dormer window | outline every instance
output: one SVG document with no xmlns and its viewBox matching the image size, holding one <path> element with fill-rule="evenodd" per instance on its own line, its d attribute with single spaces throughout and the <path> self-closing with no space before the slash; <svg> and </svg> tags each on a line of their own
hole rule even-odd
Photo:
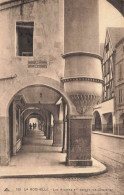
<svg viewBox="0 0 124 195">
<path fill-rule="evenodd" d="M 16 22 L 16 33 L 17 37 L 16 48 L 16 55 L 19 56 L 33 56 L 33 34 L 34 26 L 34 22 Z"/>
<path fill-rule="evenodd" d="M 109 51 L 109 43 L 107 43 L 106 47 L 105 45 L 106 53 Z"/>
</svg>

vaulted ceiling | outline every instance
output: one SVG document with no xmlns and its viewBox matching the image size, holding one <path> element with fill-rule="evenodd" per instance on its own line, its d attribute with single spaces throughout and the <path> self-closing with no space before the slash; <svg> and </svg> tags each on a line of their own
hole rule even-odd
<svg viewBox="0 0 124 195">
<path fill-rule="evenodd" d="M 19 93 L 17 94 L 19 95 L 23 95 L 24 99 L 25 97 L 26 103 L 38 103 L 40 102 L 42 104 L 55 104 L 60 97 L 60 94 L 59 94 L 55 91 L 47 87 L 37 86 L 30 86 L 32 87 L 28 87 L 24 89 Z"/>
</svg>

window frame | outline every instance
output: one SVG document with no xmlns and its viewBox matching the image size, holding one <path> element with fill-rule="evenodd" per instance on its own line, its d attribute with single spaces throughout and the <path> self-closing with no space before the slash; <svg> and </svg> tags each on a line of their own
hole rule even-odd
<svg viewBox="0 0 124 195">
<path fill-rule="evenodd" d="M 26 58 L 26 57 L 30 58 L 34 57 L 34 36 L 35 22 L 31 20 L 30 21 L 28 20 L 22 20 L 24 21 L 20 20 L 19 20 L 15 21 L 15 57 L 20 58 L 21 57 L 22 58 Z M 25 55 L 17 55 L 17 24 L 18 22 L 21 23 L 33 23 L 33 38 L 32 42 L 33 41 L 32 53 L 31 57 L 29 54 L 29 56 Z"/>
</svg>

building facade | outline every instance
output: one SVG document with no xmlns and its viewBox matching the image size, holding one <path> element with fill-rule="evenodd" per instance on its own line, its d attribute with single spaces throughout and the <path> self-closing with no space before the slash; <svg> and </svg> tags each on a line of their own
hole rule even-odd
<svg viewBox="0 0 124 195">
<path fill-rule="evenodd" d="M 95 105 L 94 109 L 93 120 L 93 124 L 92 131 L 93 129 L 92 140 L 92 155 L 96 158 L 103 162 L 111 165 L 118 169 L 124 167 L 123 160 L 124 160 L 123 149 L 124 142 L 123 113 L 123 97 L 124 99 L 123 92 L 124 88 L 123 87 L 123 74 L 124 76 L 123 67 L 124 52 L 123 48 L 124 32 L 124 28 L 116 28 L 108 28 L 106 32 L 106 36 L 105 41 L 103 52 L 103 57 L 102 68 L 104 84 L 103 85 L 103 91 L 102 100 L 100 104 Z"/>
<path fill-rule="evenodd" d="M 107 133 L 118 134 L 116 129 L 117 129 L 116 125 L 118 120 L 116 114 L 116 107 L 117 101 L 121 101 L 120 100 L 117 99 L 123 96 L 123 95 L 118 92 L 116 88 L 117 88 L 117 79 L 120 80 L 121 79 L 123 74 L 122 70 L 119 66 L 115 66 L 118 61 L 123 61 L 123 52 L 117 48 L 116 49 L 116 44 L 121 40 L 119 39 L 123 39 L 124 33 L 124 28 L 116 28 L 112 27 L 114 28 L 108 28 L 106 32 L 105 44 L 104 45 L 103 53 L 102 70 L 104 83 L 103 86 L 103 91 L 101 104 L 96 105 L 94 108 L 94 113 L 93 130 L 98 130 L 102 132 Z M 123 67 L 123 65 L 120 66 Z"/>
<path fill-rule="evenodd" d="M 124 113 L 123 115 L 124 111 L 124 38 L 123 38 L 116 44 L 115 49 L 116 47 L 115 65 L 115 95 L 116 93 L 115 100 L 115 107 L 116 123 L 116 134 L 119 135 L 124 135 Z"/>
</svg>

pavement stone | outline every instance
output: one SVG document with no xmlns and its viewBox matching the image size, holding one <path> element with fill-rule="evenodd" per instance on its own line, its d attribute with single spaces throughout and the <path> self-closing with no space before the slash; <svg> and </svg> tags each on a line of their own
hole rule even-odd
<svg viewBox="0 0 124 195">
<path fill-rule="evenodd" d="M 109 166 L 107 166 L 108 171 L 106 173 L 89 177 L 79 177 L 73 176 L 73 177 L 53 178 L 1 178 L 0 181 L 0 195 L 8 194 L 11 195 L 124 195 L 124 183 L 123 170 L 118 170 Z M 31 140 L 34 136 L 33 137 L 34 132 L 31 132 L 29 138 L 30 136 L 29 140 L 26 136 L 22 149 L 17 156 L 13 157 L 10 164 L 10 168 L 15 167 L 14 164 L 18 162 L 18 167 L 19 165 L 21 169 L 21 164 L 24 159 L 26 160 L 23 163 L 23 168 L 28 166 L 31 170 L 31 164 L 36 167 L 39 166 L 40 162 L 41 162 L 41 167 L 44 163 L 44 161 L 41 161 L 40 154 L 44 159 L 44 155 L 46 154 L 50 156 L 50 154 L 52 155 L 55 151 L 55 154 L 60 154 L 61 148 L 53 148 L 53 152 L 48 152 L 50 150 L 51 151 L 50 146 L 51 148 L 51 141 L 47 146 L 49 145 L 49 150 L 48 149 L 42 148 L 43 151 L 40 151 L 37 146 L 38 146 L 39 141 L 35 140 L 40 140 L 38 136 L 37 137 L 35 133 L 35 139 L 33 139 L 33 143 L 37 144 L 34 147 L 32 151 L 31 149 L 31 145 L 33 145 Z M 42 144 L 46 145 L 45 137 L 44 137 L 42 133 Z M 36 155 L 34 148 L 37 150 L 38 148 L 38 152 Z M 33 156 L 33 163 L 29 158 Z M 48 159 L 51 159 L 50 164 L 52 161 L 52 156 Z M 56 164 L 54 165 L 55 162 L 51 165 L 56 167 Z M 39 159 L 39 160 L 40 161 L 34 160 L 36 159 L 34 158 Z M 26 161 L 29 164 L 25 165 Z M 46 168 L 48 162 L 46 162 Z M 29 146 L 28 148 L 27 150 L 27 146 Z M 62 154 L 62 156 L 64 155 L 66 154 Z"/>
<path fill-rule="evenodd" d="M 93 161 L 93 166 L 82 167 L 66 166 L 65 162 L 66 156 L 66 154 L 61 152 L 63 148 L 59 147 L 53 147 L 52 145 L 52 141 L 50 140 L 46 140 L 46 138 L 43 133 L 43 132 L 36 130 L 32 131 L 30 131 L 23 141 L 23 145 L 21 149 L 17 154 L 17 155 L 12 157 L 9 166 L 0 167 L 0 178 L 29 177 L 62 177 L 81 176 L 89 176 L 103 173 L 106 171 L 106 167 L 101 163 L 94 159 L 92 159 Z"/>
</svg>

